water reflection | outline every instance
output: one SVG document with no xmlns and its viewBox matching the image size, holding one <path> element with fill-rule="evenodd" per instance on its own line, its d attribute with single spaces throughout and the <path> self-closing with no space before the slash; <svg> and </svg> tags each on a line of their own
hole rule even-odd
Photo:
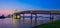
<svg viewBox="0 0 60 28">
<path fill-rule="evenodd" d="M 18 19 L 13 19 L 13 27 L 16 28 L 17 28 L 20 22 L 20 20 Z"/>
<path fill-rule="evenodd" d="M 12 28 L 12 18 L 6 18 L 4 19 L 0 19 L 0 28 Z"/>
<path fill-rule="evenodd" d="M 25 24 L 23 24 L 23 18 L 20 19 L 14 19 L 14 18 L 5 18 L 5 19 L 0 19 L 0 28 L 30 28 L 31 27 L 31 24 L 30 24 L 31 22 L 30 22 L 31 21 L 30 18 L 25 18 L 24 22 L 25 22 Z M 41 18 L 39 17 L 37 18 L 37 25 L 43 24 L 43 23 L 49 22 L 49 18 Z M 32 24 L 34 26 L 34 22 L 36 21 L 34 20 L 35 18 L 32 19 Z M 58 19 L 58 16 L 53 19 Z M 60 16 L 59 16 L 60 17 Z M 59 19 L 60 19 L 60 18 Z"/>
</svg>

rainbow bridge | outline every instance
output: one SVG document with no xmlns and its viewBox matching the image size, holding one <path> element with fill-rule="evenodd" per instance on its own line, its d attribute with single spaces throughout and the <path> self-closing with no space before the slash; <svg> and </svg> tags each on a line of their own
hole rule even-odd
<svg viewBox="0 0 60 28">
<path fill-rule="evenodd" d="M 12 14 L 14 15 L 18 16 L 16 15 L 22 16 L 19 14 L 22 14 L 23 16 L 23 23 L 24 21 L 25 18 L 24 18 L 24 14 L 31 14 L 31 19 L 30 17 L 31 20 L 31 24 L 32 22 L 32 18 L 33 20 L 32 15 L 32 14 L 35 15 L 35 25 L 37 25 L 37 14 L 49 14 L 50 15 L 50 19 L 54 20 L 53 19 L 53 16 L 51 16 L 56 14 L 60 15 L 60 11 L 49 11 L 45 10 L 47 11 L 39 10 L 26 10 L 28 11 L 23 11 Z"/>
</svg>

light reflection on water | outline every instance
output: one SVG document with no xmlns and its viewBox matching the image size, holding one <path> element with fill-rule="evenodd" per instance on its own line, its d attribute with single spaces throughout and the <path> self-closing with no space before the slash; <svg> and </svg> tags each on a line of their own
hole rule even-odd
<svg viewBox="0 0 60 28">
<path fill-rule="evenodd" d="M 7 18 L 3 19 L 0 19 L 0 28 L 17 28 L 15 27 L 20 28 L 30 28 L 31 26 L 31 25 L 30 21 L 31 23 L 30 18 L 26 18 L 24 22 L 26 23 L 24 25 L 23 22 L 23 18 L 20 19 L 22 20 L 16 19 L 11 20 L 13 19 L 11 18 Z M 50 22 L 50 19 L 48 18 L 38 18 L 37 21 L 38 19 L 37 24 L 38 25 L 39 25 L 43 23 L 46 23 L 47 21 Z M 34 19 L 36 18 L 33 18 L 32 24 L 34 27 Z M 56 19 L 57 19 L 57 18 L 56 17 Z M 39 21 L 39 19 L 40 19 L 40 20 Z M 42 21 L 42 19 L 43 19 L 43 20 Z M 46 19 L 47 19 L 47 20 L 46 21 Z"/>
<path fill-rule="evenodd" d="M 4 19 L 0 19 L 0 28 L 29 28 L 30 26 L 29 25 L 20 23 L 18 19 L 13 19 L 12 21 L 12 18 L 6 18 Z"/>
</svg>

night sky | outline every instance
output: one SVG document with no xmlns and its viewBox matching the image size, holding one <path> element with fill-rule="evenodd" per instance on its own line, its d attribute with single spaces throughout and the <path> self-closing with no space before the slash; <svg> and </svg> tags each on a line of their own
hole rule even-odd
<svg viewBox="0 0 60 28">
<path fill-rule="evenodd" d="M 35 10 L 33 9 L 40 10 L 54 10 L 59 11 L 60 9 L 60 0 L 0 0 L 0 15 L 3 14 L 7 15 L 8 14 L 10 14 L 13 10 L 15 7 L 16 9 L 21 11 L 22 10 Z M 11 10 L 12 10 L 12 11 L 11 12 Z M 6 13 L 7 14 L 5 14 L 5 13 Z"/>
</svg>

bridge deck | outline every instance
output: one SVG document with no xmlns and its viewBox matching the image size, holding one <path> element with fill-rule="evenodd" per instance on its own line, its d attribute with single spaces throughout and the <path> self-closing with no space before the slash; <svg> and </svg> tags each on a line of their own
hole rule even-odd
<svg viewBox="0 0 60 28">
<path fill-rule="evenodd" d="M 28 10 L 30 11 L 22 11 L 15 14 L 32 14 L 30 13 L 35 14 L 60 14 L 60 11 L 45 11 L 37 10 L 39 11 L 35 10 L 32 10 L 34 11 Z"/>
</svg>

